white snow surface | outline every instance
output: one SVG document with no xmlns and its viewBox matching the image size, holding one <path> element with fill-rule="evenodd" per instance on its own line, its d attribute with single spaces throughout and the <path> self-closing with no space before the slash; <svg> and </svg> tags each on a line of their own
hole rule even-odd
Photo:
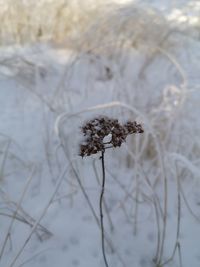
<svg viewBox="0 0 200 267">
<path fill-rule="evenodd" d="M 77 267 L 104 266 L 101 248 L 101 233 L 87 200 L 77 180 L 78 175 L 98 219 L 99 217 L 99 201 L 102 175 L 100 155 L 82 158 L 78 155 L 81 138 L 81 126 L 89 119 L 99 115 L 104 115 L 117 118 L 121 123 L 130 119 L 139 121 L 144 126 L 144 134 L 129 136 L 127 142 L 119 148 L 111 149 L 105 152 L 106 182 L 104 198 L 107 206 L 107 213 L 104 208 L 104 223 L 106 235 L 111 241 L 113 249 L 106 242 L 106 254 L 110 267 L 132 266 L 139 267 L 157 267 L 168 266 L 175 267 L 200 266 L 200 108 L 200 45 L 196 27 L 192 28 L 173 22 L 172 10 L 179 8 L 186 1 L 151 1 L 137 2 L 137 6 L 130 1 L 119 9 L 105 15 L 102 25 L 99 19 L 72 47 L 59 47 L 49 42 L 21 46 L 17 45 L 0 47 L 0 230 L 0 267 L 22 266 L 33 267 Z M 167 197 L 166 228 L 161 265 L 156 266 L 153 260 L 156 254 L 158 231 L 162 242 L 165 193 Z M 11 232 L 1 255 L 9 227 L 12 222 Z M 180 211 L 180 230 L 177 241 L 177 221 Z M 177 242 L 176 252 L 172 260 L 168 261 Z M 155 203 L 158 210 L 159 230 L 157 225 Z M 196 1 L 187 1 L 191 8 Z M 165 182 L 167 182 L 167 192 L 163 193 Z M 62 183 L 55 191 L 60 178 Z M 133 26 L 134 21 L 138 22 L 139 27 Z M 31 183 L 26 187 L 28 178 Z"/>
</svg>

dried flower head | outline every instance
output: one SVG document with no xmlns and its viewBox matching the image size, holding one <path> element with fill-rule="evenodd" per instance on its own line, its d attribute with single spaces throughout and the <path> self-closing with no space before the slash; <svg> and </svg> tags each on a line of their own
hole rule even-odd
<svg viewBox="0 0 200 267">
<path fill-rule="evenodd" d="M 84 125 L 83 125 L 81 129 L 85 137 L 85 141 L 80 145 L 80 153 L 79 155 L 83 157 L 98 153 L 99 152 L 104 152 L 106 148 L 116 147 L 120 147 L 122 143 L 126 141 L 126 137 L 130 134 L 137 133 L 144 133 L 142 126 L 136 122 L 129 121 L 122 125 L 120 124 L 118 120 L 103 116 L 100 116 L 89 121 Z M 106 143 L 105 139 L 106 136 L 111 136 L 110 140 Z"/>
</svg>

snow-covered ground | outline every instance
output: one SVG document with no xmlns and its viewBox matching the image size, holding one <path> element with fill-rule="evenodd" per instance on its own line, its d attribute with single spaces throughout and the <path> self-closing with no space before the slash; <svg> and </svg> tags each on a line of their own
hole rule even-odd
<svg viewBox="0 0 200 267">
<path fill-rule="evenodd" d="M 106 179 L 104 215 L 106 251 L 109 267 L 119 266 L 156 267 L 170 266 L 175 267 L 200 266 L 200 127 L 199 107 L 200 99 L 200 50 L 198 13 L 200 9 L 198 1 L 139 1 L 135 4 L 131 1 L 119 1 L 123 4 L 119 8 L 115 5 L 99 6 L 99 10 L 106 12 L 93 17 L 85 32 L 78 30 L 62 42 L 50 41 L 21 45 L 14 44 L 0 47 L 0 267 L 22 266 L 35 267 L 73 267 L 104 266 L 101 248 L 101 235 L 99 227 L 99 201 L 102 175 L 100 155 L 83 158 L 77 155 L 81 138 L 79 129 L 87 119 L 100 115 L 104 115 L 119 119 L 119 121 L 136 120 L 144 126 L 144 134 L 129 136 L 126 143 L 119 148 L 111 149 L 105 152 Z"/>
</svg>

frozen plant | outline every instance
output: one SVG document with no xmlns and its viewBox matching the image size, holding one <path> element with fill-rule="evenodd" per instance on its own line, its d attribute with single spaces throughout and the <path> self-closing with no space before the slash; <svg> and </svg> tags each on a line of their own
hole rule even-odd
<svg viewBox="0 0 200 267">
<path fill-rule="evenodd" d="M 143 133 L 144 131 L 141 125 L 136 122 L 128 121 L 122 126 L 117 119 L 109 118 L 104 116 L 100 116 L 89 121 L 84 125 L 83 125 L 81 129 L 85 139 L 80 145 L 80 151 L 79 155 L 83 157 L 92 155 L 101 152 L 101 156 L 100 157 L 102 165 L 102 169 L 103 177 L 102 181 L 101 192 L 99 202 L 100 215 L 101 237 L 102 249 L 103 257 L 106 267 L 109 267 L 106 257 L 105 250 L 104 234 L 103 213 L 103 199 L 105 184 L 105 171 L 104 154 L 106 149 L 110 148 L 121 147 L 122 143 L 126 141 L 127 135 L 135 133 Z"/>
</svg>

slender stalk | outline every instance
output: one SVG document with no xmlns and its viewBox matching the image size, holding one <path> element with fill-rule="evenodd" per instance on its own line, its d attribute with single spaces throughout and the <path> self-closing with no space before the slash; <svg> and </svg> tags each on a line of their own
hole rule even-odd
<svg viewBox="0 0 200 267">
<path fill-rule="evenodd" d="M 136 194 L 135 198 L 136 198 L 135 202 L 134 213 L 134 230 L 133 230 L 135 237 L 137 233 L 138 223 L 138 211 L 139 205 L 138 207 L 139 195 L 139 185 L 138 176 L 136 172 Z"/>
<path fill-rule="evenodd" d="M 177 226 L 176 235 L 176 239 L 174 247 L 173 252 L 170 258 L 161 265 L 163 266 L 165 265 L 174 259 L 175 254 L 178 248 L 178 251 L 180 267 L 182 266 L 182 261 L 180 247 L 179 236 L 180 238 L 180 230 L 181 214 L 181 199 L 180 182 L 180 178 L 177 173 L 176 175 L 177 177 L 177 201 L 178 205 L 177 216 Z"/>
<path fill-rule="evenodd" d="M 161 237 L 160 254 L 158 258 L 158 265 L 161 264 L 162 259 L 164 251 L 165 239 L 166 239 L 167 221 L 168 203 L 168 183 L 167 178 L 165 172 L 165 168 L 163 159 L 161 151 L 161 148 L 160 148 L 158 143 L 156 141 L 156 143 L 158 154 L 159 159 L 160 163 L 161 170 L 163 181 L 163 193 L 164 197 L 163 210 L 163 227 Z"/>
<path fill-rule="evenodd" d="M 166 235 L 167 221 L 167 217 L 168 201 L 167 203 L 168 199 L 168 185 L 167 180 L 165 174 L 164 176 L 164 199 L 163 216 L 163 227 L 161 240 L 160 253 L 158 264 L 161 264 L 163 254 L 164 250 L 165 239 Z"/>
<path fill-rule="evenodd" d="M 89 197 L 86 192 L 79 176 L 72 163 L 71 162 L 71 167 L 74 173 L 78 183 L 80 186 L 82 192 L 91 210 L 96 222 L 97 222 L 98 228 L 99 226 L 101 230 L 101 224 L 98 218 L 90 200 Z M 123 267 L 126 267 L 125 263 L 123 259 L 119 253 L 115 248 L 112 242 L 109 238 L 108 235 L 105 235 L 106 234 L 104 231 L 104 233 L 105 240 L 110 248 L 112 253 L 116 252 L 115 253 L 117 254 L 118 258 L 121 263 Z M 65 149 L 64 151 L 65 155 L 66 155 Z M 64 150 L 64 145 L 63 148 Z"/>
<path fill-rule="evenodd" d="M 183 267 L 182 259 L 181 246 L 179 242 L 178 243 L 177 245 L 178 247 L 179 261 L 180 267 Z"/>
<path fill-rule="evenodd" d="M 26 246 L 30 240 L 37 227 L 40 223 L 43 218 L 51 205 L 56 194 L 61 184 L 64 179 L 67 172 L 67 168 L 65 168 L 58 179 L 57 184 L 56 183 L 55 188 L 48 202 L 44 208 L 41 214 L 37 220 L 35 222 L 31 230 L 23 244 L 18 251 L 16 255 L 10 264 L 9 267 L 13 267 L 15 264 L 17 260 L 20 256 L 24 250 Z"/>
<path fill-rule="evenodd" d="M 9 239 L 11 235 L 11 231 L 14 224 L 15 220 L 17 216 L 18 210 L 19 210 L 25 195 L 32 180 L 35 170 L 34 168 L 33 168 L 30 175 L 27 180 L 25 186 L 23 190 L 20 198 L 17 204 L 16 209 L 13 214 L 12 219 L 9 226 L 6 236 L 4 240 L 3 245 L 0 252 L 0 260 L 2 259 L 6 246 L 7 242 Z"/>
<path fill-rule="evenodd" d="M 114 225 L 112 221 L 111 216 L 110 216 L 108 207 L 106 202 L 104 198 L 103 200 L 104 208 L 110 225 L 110 231 L 113 232 L 114 230 Z M 94 159 L 93 163 L 93 167 L 95 174 L 95 175 L 98 185 L 100 185 L 100 179 L 96 168 L 95 161 Z"/>
<path fill-rule="evenodd" d="M 101 234 L 102 250 L 104 260 L 106 267 L 110 267 L 109 266 L 107 262 L 105 251 L 105 244 L 104 231 L 103 214 L 103 199 L 105 184 L 105 172 L 104 155 L 104 151 L 102 151 L 101 159 L 102 165 L 102 171 L 103 175 L 102 180 L 102 184 L 100 198 L 99 202 L 100 212 L 100 218 Z"/>
<path fill-rule="evenodd" d="M 153 196 L 153 202 L 155 210 L 155 214 L 157 227 L 157 243 L 156 252 L 155 261 L 156 263 L 158 258 L 160 246 L 161 237 L 160 234 L 160 221 L 159 214 L 159 210 L 156 198 L 157 197 Z"/>
<path fill-rule="evenodd" d="M 88 204 L 88 205 L 90 208 L 96 222 L 99 228 L 101 229 L 101 225 L 98 217 L 94 209 L 92 204 L 86 191 L 85 190 L 80 178 L 77 172 L 71 163 L 71 167 L 75 175 L 75 179 L 76 178 L 78 183 L 85 198 Z M 105 239 L 110 248 L 113 254 L 115 252 L 114 247 L 110 240 L 106 235 L 105 238 Z M 120 259 L 121 261 L 121 258 Z"/>
</svg>

